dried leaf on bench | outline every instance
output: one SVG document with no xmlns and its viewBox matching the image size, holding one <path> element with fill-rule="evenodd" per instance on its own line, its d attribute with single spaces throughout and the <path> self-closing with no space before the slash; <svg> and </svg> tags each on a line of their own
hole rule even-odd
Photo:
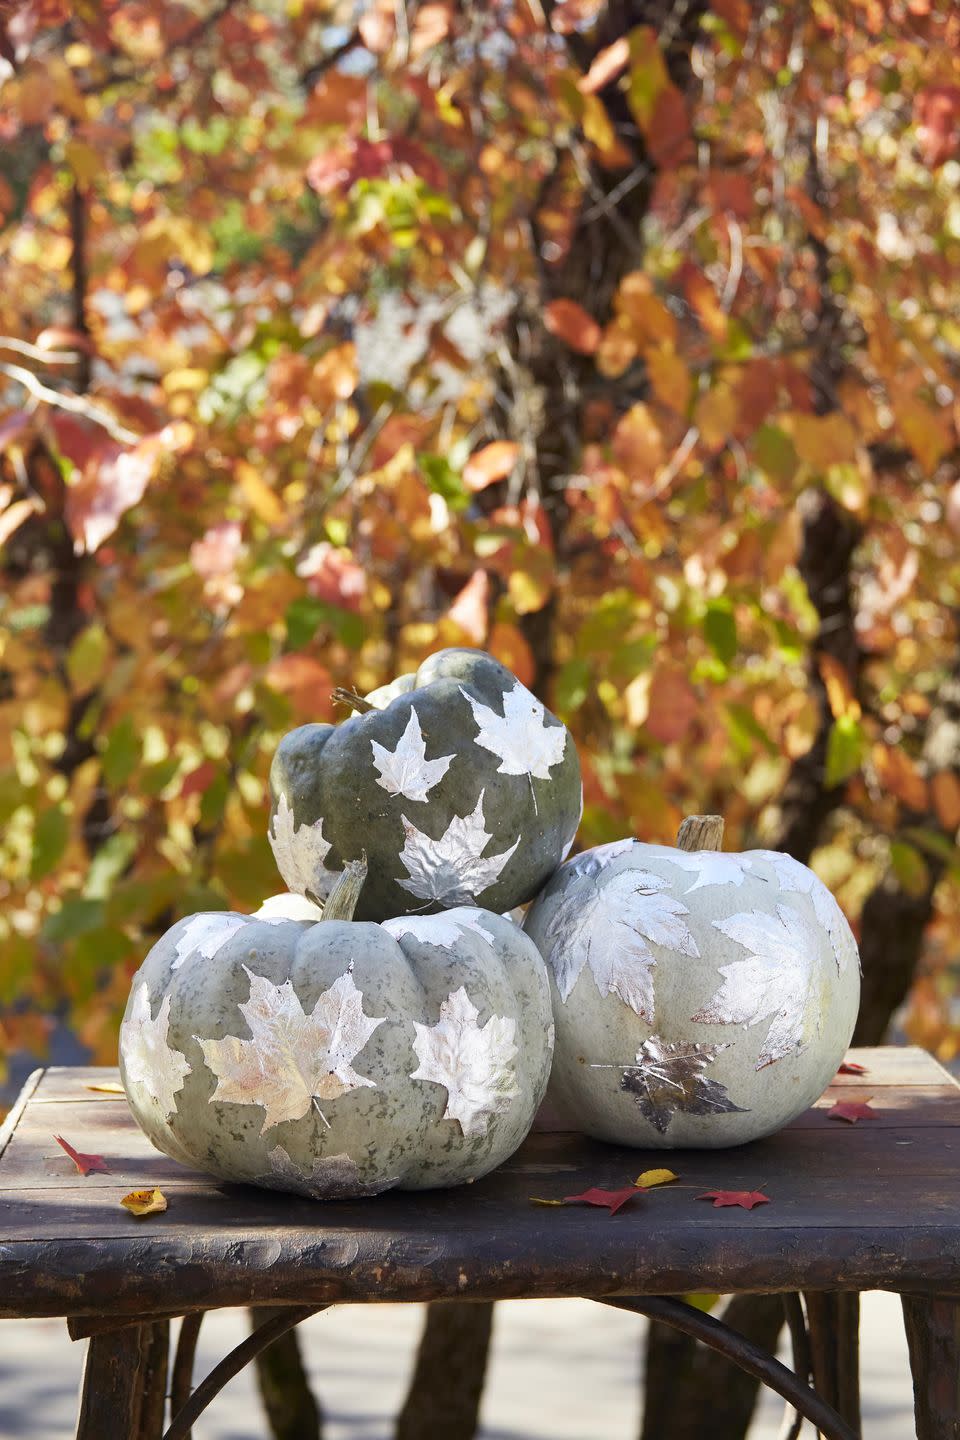
<svg viewBox="0 0 960 1440">
<path fill-rule="evenodd" d="M 89 1084 L 85 1086 L 86 1090 L 94 1092 L 122 1096 L 126 1095 L 124 1088 L 119 1082 L 105 1082 L 100 1084 Z"/>
<path fill-rule="evenodd" d="M 761 1204 L 770 1203 L 770 1198 L 760 1191 L 713 1190 L 696 1197 L 700 1199 L 713 1201 L 713 1208 L 732 1207 L 739 1207 L 747 1210 L 751 1210 Z"/>
<path fill-rule="evenodd" d="M 671 1170 L 664 1168 L 646 1170 L 638 1176 L 634 1183 L 636 1188 L 647 1189 L 662 1185 L 678 1179 L 677 1175 Z"/>
<path fill-rule="evenodd" d="M 849 1061 L 845 1061 L 839 1065 L 837 1074 L 862 1075 L 869 1073 L 867 1067 L 857 1062 Z"/>
<path fill-rule="evenodd" d="M 102 1155 L 86 1154 L 78 1151 L 59 1135 L 53 1135 L 55 1140 L 71 1159 L 74 1163 L 78 1172 L 84 1176 L 90 1173 L 111 1173 Z"/>
<path fill-rule="evenodd" d="M 168 1203 L 160 1188 L 132 1191 L 121 1199 L 120 1204 L 132 1214 L 138 1217 L 146 1216 L 167 1211 Z"/>
<path fill-rule="evenodd" d="M 827 1111 L 827 1117 L 853 1124 L 862 1119 L 871 1119 L 876 1117 L 876 1113 L 871 1107 L 869 1101 L 841 1101 L 834 1104 L 831 1109 Z"/>
</svg>

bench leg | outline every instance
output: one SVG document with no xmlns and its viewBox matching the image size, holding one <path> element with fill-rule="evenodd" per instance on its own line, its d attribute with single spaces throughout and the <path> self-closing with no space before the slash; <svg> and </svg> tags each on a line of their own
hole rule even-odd
<svg viewBox="0 0 960 1440">
<path fill-rule="evenodd" d="M 85 1358 L 80 1395 L 80 1410 L 75 1440 L 118 1440 L 122 1437 L 137 1437 L 142 1390 L 152 1326 L 132 1325 L 121 1329 L 91 1336 Z"/>
<path fill-rule="evenodd" d="M 859 1373 L 859 1328 L 860 1298 L 857 1292 L 806 1292 L 804 1296 L 807 1315 L 813 1385 L 818 1394 L 830 1403 L 859 1435 L 861 1428 Z"/>
<path fill-rule="evenodd" d="M 901 1295 L 913 1380 L 917 1440 L 960 1440 L 960 1297 Z"/>
</svg>

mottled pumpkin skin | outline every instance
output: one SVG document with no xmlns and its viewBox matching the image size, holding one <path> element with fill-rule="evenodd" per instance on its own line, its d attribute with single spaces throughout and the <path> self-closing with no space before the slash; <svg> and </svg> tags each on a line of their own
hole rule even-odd
<svg viewBox="0 0 960 1440">
<path fill-rule="evenodd" d="M 447 649 L 432 656 L 417 670 L 370 694 L 375 710 L 354 715 L 337 725 L 305 724 L 284 737 L 271 767 L 271 836 L 281 873 L 289 889 L 322 900 L 344 862 L 366 854 L 370 871 L 356 910 L 356 918 L 377 921 L 408 913 L 423 913 L 471 902 L 501 913 L 534 897 L 572 845 L 583 799 L 577 750 L 567 729 L 534 699 L 507 669 L 481 650 Z M 373 757 L 401 752 L 411 724 L 419 730 L 427 766 L 434 765 L 428 788 L 408 783 L 406 793 L 391 792 Z M 426 867 L 433 865 L 430 848 L 446 836 L 453 821 L 455 831 L 446 848 L 454 856 L 442 879 L 412 876 L 402 859 L 411 827 L 424 838 L 416 842 Z M 505 696 L 524 713 L 509 726 L 510 760 L 476 742 L 483 729 L 475 717 L 474 704 L 496 718 L 503 717 Z M 309 839 L 319 825 L 325 851 L 318 865 L 304 858 Z M 282 830 L 285 810 L 291 843 L 277 844 L 274 837 Z M 456 820 L 472 821 L 459 836 Z M 459 869 L 461 884 L 450 878 Z M 500 865 L 495 860 L 513 850 Z"/>
<path fill-rule="evenodd" d="M 284 920 L 273 908 L 270 919 L 225 913 L 180 920 L 151 950 L 135 978 L 121 1034 L 120 1069 L 134 1116 L 154 1145 L 177 1160 L 218 1177 L 325 1198 L 457 1185 L 485 1174 L 510 1156 L 526 1136 L 547 1086 L 554 1036 L 546 970 L 534 944 L 511 921 L 475 908 L 394 921 L 395 933 L 370 922 Z M 335 986 L 346 986 L 362 1015 L 364 1042 L 355 1051 L 336 1026 L 330 1044 L 346 1055 L 352 1080 L 340 1094 L 292 1106 L 305 1112 L 271 1124 L 256 1066 L 279 1081 L 276 1094 L 297 1096 L 302 1074 L 291 1061 L 289 1011 L 308 1018 Z M 239 1007 L 251 1000 L 253 976 L 287 1011 L 254 1055 L 242 1098 L 214 1099 L 224 1061 L 209 1053 L 258 1037 Z M 429 1040 L 436 1034 L 441 1063 L 452 1065 L 451 1084 L 465 1086 L 460 1118 L 443 1118 L 457 1091 L 432 1078 L 412 1078 L 421 1066 L 417 1021 Z M 466 997 L 471 1055 L 441 1044 L 442 1006 L 462 991 Z M 194 943 L 187 929 L 198 922 L 207 927 L 201 943 Z M 314 1047 L 321 1067 L 334 1062 L 322 1043 Z"/>
<path fill-rule="evenodd" d="M 524 926 L 549 964 L 557 1037 L 549 1100 L 564 1121 L 599 1139 L 646 1148 L 715 1148 L 737 1145 L 774 1132 L 810 1106 L 829 1084 L 851 1040 L 859 1003 L 860 977 L 856 942 L 836 901 L 812 871 L 788 856 L 764 850 L 740 853 L 689 852 L 627 840 L 584 851 L 562 866 L 527 913 Z"/>
</svg>

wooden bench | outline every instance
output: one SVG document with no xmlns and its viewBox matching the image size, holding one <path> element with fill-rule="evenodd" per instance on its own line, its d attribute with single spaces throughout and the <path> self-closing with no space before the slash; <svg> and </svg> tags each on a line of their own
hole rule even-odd
<svg viewBox="0 0 960 1440">
<path fill-rule="evenodd" d="M 866 1075 L 841 1075 L 817 1105 L 775 1136 L 735 1150 L 638 1152 L 595 1143 L 567 1132 L 535 1133 L 499 1171 L 469 1187 L 348 1202 L 318 1202 L 214 1182 L 155 1152 L 134 1124 L 123 1096 L 89 1088 L 118 1081 L 115 1069 L 50 1068 L 33 1074 L 0 1132 L 0 1317 L 66 1316 L 73 1338 L 90 1337 L 77 1433 L 81 1440 L 182 1440 L 201 1409 L 250 1358 L 307 1314 L 336 1303 L 579 1296 L 651 1316 L 695 1335 L 762 1378 L 834 1440 L 860 1434 L 856 1350 L 858 1291 L 881 1288 L 901 1293 L 914 1383 L 918 1440 L 960 1440 L 960 1088 L 936 1062 L 915 1047 L 854 1051 Z M 689 1291 L 784 1292 L 799 1374 L 794 1374 L 719 1322 L 672 1297 Z M 202 1312 L 237 1305 L 275 1306 L 279 1309 L 191 1394 L 192 1350 Z M 668 1164 L 681 1182 L 648 1193 L 616 1214 L 580 1206 L 544 1209 L 529 1197 L 561 1198 L 593 1186 L 621 1188 L 647 1167 Z M 124 1193 L 159 1185 L 170 1202 L 166 1213 L 137 1221 L 118 1205 Z M 696 1197 L 710 1189 L 762 1190 L 771 1201 L 752 1210 L 710 1207 Z M 103 1155 L 110 1173 L 81 1176 L 52 1138 L 57 1132 L 81 1152 Z M 851 1125 L 827 1117 L 834 1101 L 870 1098 L 875 1115 Z M 184 1316 L 171 1371 L 169 1321 Z M 168 1389 L 173 1419 L 164 1433 Z"/>
</svg>

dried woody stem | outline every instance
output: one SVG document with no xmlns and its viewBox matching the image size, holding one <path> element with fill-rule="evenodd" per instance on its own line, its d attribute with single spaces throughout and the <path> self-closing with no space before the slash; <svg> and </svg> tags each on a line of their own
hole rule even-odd
<svg viewBox="0 0 960 1440">
<path fill-rule="evenodd" d="M 331 693 L 332 702 L 349 706 L 358 713 L 366 713 L 377 708 L 356 692 L 342 687 L 337 687 Z"/>
<path fill-rule="evenodd" d="M 722 816 L 712 815 L 693 815 L 685 817 L 679 828 L 677 838 L 677 848 L 684 851 L 721 850 L 724 831 L 724 820 Z"/>
</svg>

